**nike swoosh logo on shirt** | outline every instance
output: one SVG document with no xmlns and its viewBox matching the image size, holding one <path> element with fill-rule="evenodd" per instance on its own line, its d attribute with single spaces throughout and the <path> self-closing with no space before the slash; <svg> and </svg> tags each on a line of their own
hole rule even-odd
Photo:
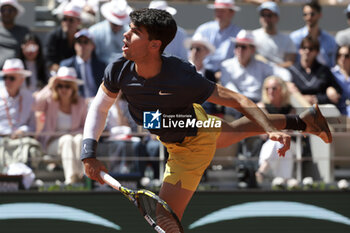
<svg viewBox="0 0 350 233">
<path fill-rule="evenodd" d="M 171 93 L 159 91 L 159 95 L 173 95 L 173 93 Z"/>
</svg>

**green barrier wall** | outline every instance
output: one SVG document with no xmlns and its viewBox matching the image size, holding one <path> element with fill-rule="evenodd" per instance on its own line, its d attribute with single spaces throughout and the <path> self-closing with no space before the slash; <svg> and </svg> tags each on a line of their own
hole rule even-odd
<svg viewBox="0 0 350 233">
<path fill-rule="evenodd" d="M 222 232 L 249 233 L 300 233 L 350 233 L 350 192 L 222 192 L 218 193 L 212 192 L 196 192 L 183 218 L 183 224 L 185 232 L 192 233 L 218 233 Z M 117 192 L 73 193 L 69 192 L 63 193 L 50 193 L 21 192 L 17 193 L 0 193 L 0 233 L 7 233 L 91 233 L 127 232 L 132 233 L 142 233 L 153 232 L 135 208 L 127 199 Z M 217 214 L 213 217 L 208 217 L 208 221 L 203 220 L 202 225 L 189 230 L 189 226 L 203 217 L 214 212 Z M 78 221 L 56 219 L 57 215 L 67 219 L 82 218 Z M 214 218 L 217 222 L 209 223 Z M 107 226 L 108 221 L 114 226 Z M 117 231 L 116 226 L 122 228 Z M 95 224 L 86 223 L 91 221 Z"/>
</svg>

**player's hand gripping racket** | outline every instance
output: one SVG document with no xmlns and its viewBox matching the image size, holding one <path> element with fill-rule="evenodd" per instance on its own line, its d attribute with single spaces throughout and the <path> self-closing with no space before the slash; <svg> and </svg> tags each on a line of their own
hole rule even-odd
<svg viewBox="0 0 350 233">
<path fill-rule="evenodd" d="M 101 170 L 100 175 L 106 183 L 126 196 L 129 200 L 133 202 L 135 206 L 139 209 L 141 213 L 149 224 L 154 228 L 154 230 L 160 233 L 183 233 L 183 229 L 179 220 L 175 213 L 171 209 L 168 204 L 151 191 L 145 190 L 131 190 L 122 186 L 120 183 L 108 174 L 102 171 Z"/>
</svg>

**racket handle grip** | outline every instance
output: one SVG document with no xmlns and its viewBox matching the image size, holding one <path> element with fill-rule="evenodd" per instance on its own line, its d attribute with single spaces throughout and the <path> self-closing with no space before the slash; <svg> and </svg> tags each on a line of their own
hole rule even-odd
<svg viewBox="0 0 350 233">
<path fill-rule="evenodd" d="M 103 180 L 109 185 L 114 188 L 114 189 L 119 190 L 119 189 L 121 186 L 121 185 L 118 181 L 108 174 L 103 171 L 100 171 L 100 175 Z"/>
</svg>

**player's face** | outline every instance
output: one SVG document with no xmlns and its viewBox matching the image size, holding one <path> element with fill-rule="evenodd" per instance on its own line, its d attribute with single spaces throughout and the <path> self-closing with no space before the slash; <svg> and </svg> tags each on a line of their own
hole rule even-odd
<svg viewBox="0 0 350 233">
<path fill-rule="evenodd" d="M 148 33 L 144 27 L 136 27 L 132 22 L 130 25 L 130 29 L 126 32 L 124 34 L 124 46 L 122 47 L 123 55 L 126 59 L 134 61 L 138 61 L 140 59 L 146 59 L 149 54 L 151 44 Z"/>
</svg>

